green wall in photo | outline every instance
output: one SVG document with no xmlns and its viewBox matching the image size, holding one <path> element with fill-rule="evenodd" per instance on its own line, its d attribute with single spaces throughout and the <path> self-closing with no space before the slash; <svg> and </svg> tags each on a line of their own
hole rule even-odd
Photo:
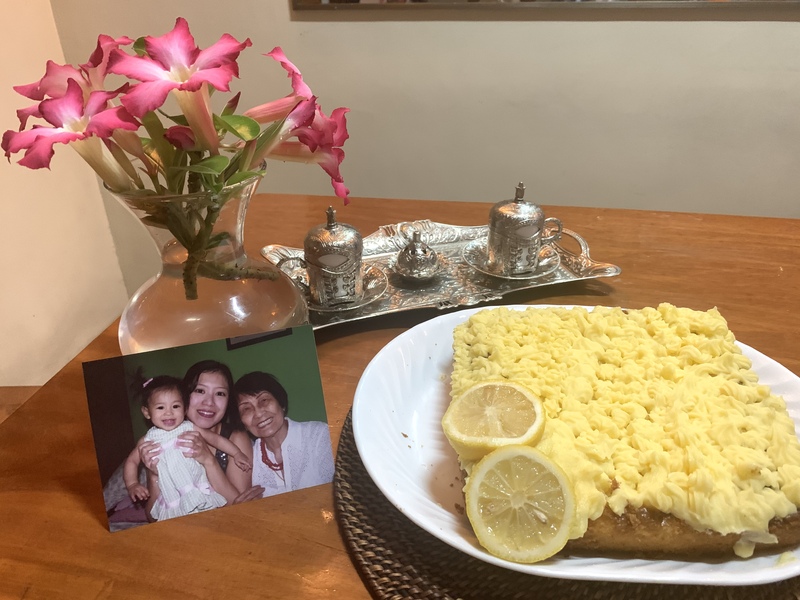
<svg viewBox="0 0 800 600">
<path fill-rule="evenodd" d="M 251 340 L 222 340 L 132 355 L 123 357 L 127 387 L 129 391 L 131 417 L 137 439 L 146 433 L 147 425 L 142 414 L 140 398 L 133 393 L 137 379 L 141 381 L 159 375 L 171 375 L 182 379 L 187 369 L 198 361 L 212 359 L 226 364 L 230 367 L 235 381 L 244 374 L 253 371 L 266 371 L 275 376 L 287 390 L 289 401 L 288 416 L 297 421 L 319 420 L 327 421 L 315 342 L 312 328 L 306 325 L 263 335 Z"/>
</svg>

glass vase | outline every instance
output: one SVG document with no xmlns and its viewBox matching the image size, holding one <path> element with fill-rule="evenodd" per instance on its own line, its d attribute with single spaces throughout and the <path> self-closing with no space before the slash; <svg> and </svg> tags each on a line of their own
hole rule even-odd
<svg viewBox="0 0 800 600">
<path fill-rule="evenodd" d="M 118 335 L 122 354 L 129 354 L 224 338 L 247 335 L 299 325 L 309 321 L 304 296 L 283 271 L 266 262 L 252 260 L 245 253 L 243 243 L 244 222 L 249 202 L 262 177 L 258 176 L 224 188 L 218 193 L 204 192 L 167 196 L 148 195 L 139 191 L 114 194 L 144 223 L 160 250 L 162 262 L 161 272 L 149 280 L 133 295 L 121 316 Z"/>
</svg>

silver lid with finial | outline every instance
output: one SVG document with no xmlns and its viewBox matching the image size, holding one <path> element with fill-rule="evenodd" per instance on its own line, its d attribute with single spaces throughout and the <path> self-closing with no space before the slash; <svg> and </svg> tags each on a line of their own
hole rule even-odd
<svg viewBox="0 0 800 600">
<path fill-rule="evenodd" d="M 349 224 L 337 222 L 335 210 L 329 206 L 326 212 L 327 223 L 313 227 L 308 233 L 304 241 L 304 257 L 307 263 L 329 270 L 336 271 L 345 270 L 356 261 L 360 263 L 363 250 L 363 243 L 361 234 Z"/>
<path fill-rule="evenodd" d="M 398 254 L 394 267 L 395 271 L 403 278 L 412 281 L 426 281 L 431 279 L 439 272 L 441 265 L 438 254 L 421 239 L 420 231 L 413 231 L 412 239 Z"/>
<path fill-rule="evenodd" d="M 515 195 L 513 199 L 498 202 L 491 208 L 489 221 L 490 235 L 501 236 L 530 237 L 541 230 L 544 220 L 544 214 L 541 208 L 537 205 L 524 199 L 525 185 L 521 182 L 515 187 Z"/>
<path fill-rule="evenodd" d="M 363 247 L 362 237 L 358 230 L 349 224 L 336 222 L 336 212 L 330 205 L 326 212 L 328 221 L 309 230 L 304 241 L 304 258 L 309 280 L 310 295 L 313 303 L 319 306 L 333 306 L 358 301 L 363 293 L 363 280 L 361 270 Z"/>
<path fill-rule="evenodd" d="M 487 248 L 488 265 L 500 274 L 510 276 L 534 271 L 538 264 L 538 256 L 541 245 L 560 239 L 561 224 L 558 219 L 550 218 L 546 219 L 542 210 L 538 205 L 524 199 L 525 187 L 521 181 L 515 188 L 515 195 L 513 199 L 500 201 L 490 209 Z M 545 237 L 544 230 L 547 224 L 557 231 Z"/>
</svg>

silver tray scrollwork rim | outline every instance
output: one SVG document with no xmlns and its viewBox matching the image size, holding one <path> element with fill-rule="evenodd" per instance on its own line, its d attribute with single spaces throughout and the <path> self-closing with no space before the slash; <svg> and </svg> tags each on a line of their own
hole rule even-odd
<svg viewBox="0 0 800 600">
<path fill-rule="evenodd" d="M 481 272 L 468 263 L 462 256 L 464 248 L 472 242 L 488 236 L 488 226 L 458 226 L 426 220 L 416 220 L 380 226 L 377 231 L 363 238 L 363 250 L 362 259 L 365 267 L 374 267 L 383 271 L 388 281 L 387 290 L 375 301 L 352 309 L 317 311 L 310 309 L 310 322 L 314 330 L 340 323 L 364 319 L 384 314 L 423 308 L 448 309 L 498 300 L 510 292 L 566 282 L 616 276 L 621 273 L 621 268 L 614 264 L 596 261 L 591 258 L 588 244 L 584 238 L 572 230 L 563 228 L 561 241 L 552 244 L 561 261 L 556 269 L 546 274 L 528 279 L 508 279 Z M 422 240 L 437 252 L 442 265 L 436 277 L 426 282 L 408 282 L 395 273 L 393 267 L 396 256 L 409 242 L 416 231 L 420 232 Z M 267 245 L 260 250 L 263 257 L 275 266 L 281 259 L 303 257 L 303 249 L 279 245 Z M 562 245 L 565 237 L 576 241 L 580 249 L 578 254 L 569 250 Z M 306 287 L 301 282 L 297 285 L 307 293 Z M 295 269 L 291 274 L 295 280 L 298 276 Z"/>
</svg>

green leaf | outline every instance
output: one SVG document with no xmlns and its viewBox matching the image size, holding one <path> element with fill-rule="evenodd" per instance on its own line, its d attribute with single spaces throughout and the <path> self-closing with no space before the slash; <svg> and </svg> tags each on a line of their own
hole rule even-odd
<svg viewBox="0 0 800 600">
<path fill-rule="evenodd" d="M 175 150 L 174 157 L 174 162 L 167 168 L 165 176 L 167 181 L 167 186 L 170 191 L 177 194 L 183 193 L 186 181 L 186 171 L 180 168 L 188 164 L 188 153 L 182 150 Z"/>
<path fill-rule="evenodd" d="M 252 177 L 257 176 L 263 175 L 264 171 L 244 171 L 242 172 L 238 172 L 233 175 L 226 181 L 226 185 L 233 185 L 241 182 Z"/>
<path fill-rule="evenodd" d="M 175 167 L 178 169 L 200 174 L 203 175 L 211 175 L 216 176 L 221 174 L 227 166 L 229 162 L 229 158 L 222 155 L 216 155 L 205 159 L 197 163 L 189 165 L 185 167 Z"/>
<path fill-rule="evenodd" d="M 145 37 L 140 37 L 134 41 L 132 48 L 135 53 L 140 57 L 146 55 L 145 42 Z"/>
<path fill-rule="evenodd" d="M 162 123 L 155 112 L 151 111 L 144 115 L 141 120 L 149 136 L 153 147 L 160 158 L 163 165 L 169 165 L 173 163 L 174 159 L 175 148 L 164 138 L 165 130 Z"/>
<path fill-rule="evenodd" d="M 202 175 L 203 183 L 203 189 L 210 191 L 215 194 L 219 194 L 224 186 L 224 185 L 221 179 L 218 175 L 212 176 L 209 174 Z"/>
<path fill-rule="evenodd" d="M 166 113 L 160 109 L 158 109 L 159 114 L 163 115 L 167 119 L 173 122 L 178 125 L 189 126 L 188 121 L 185 116 L 181 115 L 170 115 Z"/>
<path fill-rule="evenodd" d="M 241 96 L 241 92 L 237 92 L 226 104 L 222 112 L 222 116 L 227 116 L 231 115 L 235 113 Z"/>
<path fill-rule="evenodd" d="M 256 155 L 260 155 L 263 148 L 273 141 L 273 140 L 279 133 L 285 122 L 285 118 L 271 124 L 261 132 L 256 141 Z"/>
<path fill-rule="evenodd" d="M 225 130 L 245 141 L 249 141 L 254 139 L 260 134 L 260 126 L 254 119 L 240 115 L 223 115 L 222 116 L 214 115 L 214 123 L 217 128 Z"/>
</svg>

